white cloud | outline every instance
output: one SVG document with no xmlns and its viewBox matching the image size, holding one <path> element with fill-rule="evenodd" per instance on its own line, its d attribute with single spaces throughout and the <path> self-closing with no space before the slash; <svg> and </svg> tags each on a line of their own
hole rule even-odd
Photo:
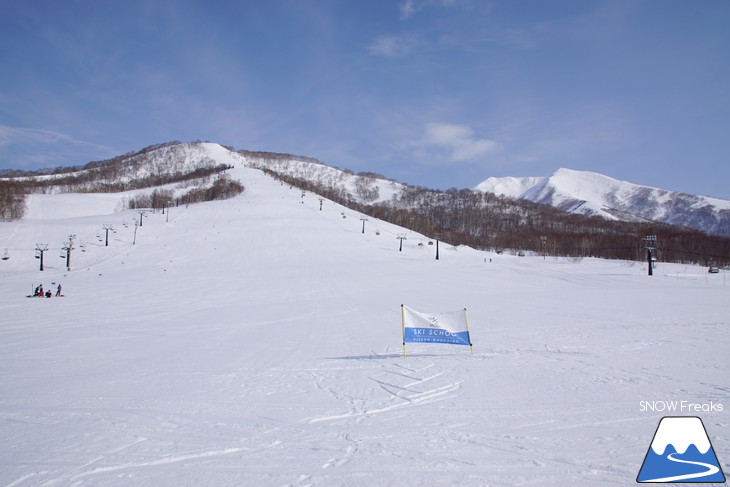
<svg viewBox="0 0 730 487">
<path fill-rule="evenodd" d="M 416 145 L 421 149 L 440 149 L 445 151 L 451 162 L 466 162 L 480 159 L 498 150 L 499 146 L 495 141 L 485 138 L 478 138 L 473 129 L 465 125 L 441 123 L 430 123 L 426 125 L 423 137 Z"/>
<path fill-rule="evenodd" d="M 406 1 L 398 5 L 398 7 L 401 12 L 401 18 L 405 19 L 411 17 L 414 13 L 416 9 L 415 4 L 415 0 L 406 0 Z"/>
<path fill-rule="evenodd" d="M 90 161 L 112 156 L 118 154 L 115 150 L 109 147 L 76 139 L 64 134 L 48 130 L 0 125 L 0 158 L 8 167 L 21 168 L 36 168 L 50 165 L 54 166 L 85 163 Z"/>
<path fill-rule="evenodd" d="M 427 6 L 441 6 L 448 7 L 456 4 L 458 0 L 406 0 L 398 5 L 398 7 L 401 13 L 401 19 L 407 19 L 413 16 L 418 11 Z"/>
<path fill-rule="evenodd" d="M 5 146 L 14 143 L 25 143 L 32 142 L 44 144 L 61 143 L 65 143 L 105 150 L 112 150 L 107 147 L 75 139 L 67 135 L 47 130 L 30 128 L 23 128 L 0 125 L 0 146 Z"/>
<path fill-rule="evenodd" d="M 376 38 L 367 48 L 368 52 L 373 55 L 380 56 L 392 59 L 406 55 L 412 51 L 418 44 L 417 40 L 410 36 L 383 35 Z"/>
</svg>

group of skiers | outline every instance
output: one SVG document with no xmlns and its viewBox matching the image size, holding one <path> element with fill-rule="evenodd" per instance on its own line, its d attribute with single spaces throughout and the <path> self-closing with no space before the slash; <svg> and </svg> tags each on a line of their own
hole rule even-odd
<svg viewBox="0 0 730 487">
<path fill-rule="evenodd" d="M 36 297 L 41 297 L 52 298 L 52 292 L 49 288 L 44 294 L 43 284 L 40 284 L 35 288 L 33 296 Z M 56 292 L 55 297 L 60 297 L 62 296 L 61 292 L 62 288 L 60 283 L 59 285 L 58 283 Z"/>
</svg>

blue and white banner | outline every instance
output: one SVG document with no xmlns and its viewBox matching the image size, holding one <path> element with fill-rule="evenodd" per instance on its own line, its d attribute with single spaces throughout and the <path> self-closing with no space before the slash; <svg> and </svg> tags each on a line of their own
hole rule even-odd
<svg viewBox="0 0 730 487">
<path fill-rule="evenodd" d="M 417 311 L 402 305 L 403 321 L 403 343 L 409 342 L 422 343 L 440 343 L 471 346 L 466 313 L 466 309 L 450 312 L 426 313 Z"/>
</svg>

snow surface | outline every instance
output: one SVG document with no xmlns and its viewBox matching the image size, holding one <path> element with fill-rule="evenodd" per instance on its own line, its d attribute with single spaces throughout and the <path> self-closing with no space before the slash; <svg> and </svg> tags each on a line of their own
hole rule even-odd
<svg viewBox="0 0 730 487">
<path fill-rule="evenodd" d="M 59 194 L 31 194 L 27 196 L 26 211 L 25 218 L 36 220 L 51 220 L 110 214 L 123 210 L 123 193 L 87 194 L 84 198 L 77 194 L 69 193 Z"/>
<path fill-rule="evenodd" d="M 694 404 L 724 403 L 725 410 L 701 413 L 720 462 L 730 459 L 728 407 L 730 292 L 724 272 L 709 275 L 704 268 L 659 263 L 654 276 L 648 277 L 643 263 L 586 259 L 582 261 L 494 254 L 440 243 L 440 261 L 425 237 L 371 218 L 363 235 L 360 215 L 328 201 L 320 212 L 318 198 L 274 181 L 255 169 L 239 167 L 230 172 L 247 190 L 232 200 L 180 207 L 147 216 L 132 246 L 135 211 L 112 212 L 92 195 L 70 195 L 53 203 L 72 206 L 51 218 L 0 223 L 0 251 L 9 248 L 10 260 L 0 262 L 0 486 L 395 486 L 632 485 L 663 412 L 641 410 L 640 401 L 686 400 Z M 462 346 L 410 344 L 402 357 L 400 304 L 425 312 L 467 308 L 475 354 Z M 86 247 L 73 250 L 70 272 L 58 252 L 70 232 Z M 41 281 L 47 289 L 61 282 L 65 298 L 25 298 Z M 48 242 L 44 272 L 39 272 L 33 247 Z M 117 229 L 108 247 L 96 237 L 109 222 Z M 400 253 L 396 234 L 407 233 Z"/>
</svg>

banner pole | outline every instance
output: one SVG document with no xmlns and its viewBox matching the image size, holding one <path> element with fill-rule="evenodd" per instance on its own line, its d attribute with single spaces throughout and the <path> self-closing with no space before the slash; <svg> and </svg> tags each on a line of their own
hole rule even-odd
<svg viewBox="0 0 730 487">
<path fill-rule="evenodd" d="M 469 341 L 470 351 L 473 356 L 473 348 L 471 338 L 471 336 L 468 323 L 467 310 L 468 309 L 464 308 L 465 322 L 469 336 Z"/>
<path fill-rule="evenodd" d="M 402 325 L 403 353 L 403 357 L 405 360 L 406 356 L 405 333 L 404 329 L 405 327 L 405 323 L 404 308 L 403 303 L 401 306 L 402 316 Z"/>
</svg>

